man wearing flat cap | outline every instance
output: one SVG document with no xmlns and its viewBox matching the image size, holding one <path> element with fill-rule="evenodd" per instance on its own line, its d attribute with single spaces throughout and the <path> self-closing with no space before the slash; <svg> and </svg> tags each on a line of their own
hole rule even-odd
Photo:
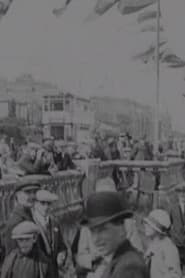
<svg viewBox="0 0 185 278">
<path fill-rule="evenodd" d="M 15 226 L 23 221 L 27 221 L 25 220 L 31 221 L 33 220 L 31 210 L 33 206 L 35 200 L 35 196 L 37 191 L 41 187 L 40 184 L 33 182 L 29 181 L 31 182 L 23 182 L 17 187 L 16 188 L 14 192 L 14 197 L 16 204 L 16 205 L 12 213 L 7 221 L 5 229 L 5 236 L 4 234 L 5 239 L 5 243 L 6 255 L 15 247 L 15 242 L 12 240 L 11 235 L 12 230 Z"/>
<path fill-rule="evenodd" d="M 51 271 L 54 278 L 58 278 L 58 270 L 59 268 L 63 269 L 66 261 L 67 255 L 67 250 L 62 234 L 61 228 L 56 218 L 52 215 L 51 210 L 51 205 L 58 200 L 58 196 L 52 193 L 47 190 L 39 190 L 36 194 L 36 198 L 33 211 L 32 209 L 33 220 L 37 225 L 39 229 L 40 233 L 38 240 L 40 248 L 44 251 L 45 254 L 49 259 L 51 263 Z"/>
<path fill-rule="evenodd" d="M 91 229 L 93 240 L 98 251 L 102 258 L 101 262 L 98 267 L 94 271 L 94 277 L 103 278 L 149 278 L 149 274 L 143 258 L 141 254 L 136 250 L 126 238 L 126 233 L 124 224 L 124 220 L 127 218 L 132 217 L 132 212 L 127 209 L 126 204 L 121 203 L 119 196 L 117 192 L 105 192 L 98 192 L 91 195 L 88 199 L 86 205 L 86 216 L 87 214 L 89 228 Z"/>
<path fill-rule="evenodd" d="M 16 248 L 12 250 L 10 254 L 6 257 L 2 267 L 1 278 L 52 278 L 50 271 L 50 266 L 49 261 L 46 257 L 37 246 L 37 240 L 39 232 L 37 225 L 30 221 L 24 221 L 15 226 L 12 232 L 11 236 L 16 242 Z"/>
</svg>

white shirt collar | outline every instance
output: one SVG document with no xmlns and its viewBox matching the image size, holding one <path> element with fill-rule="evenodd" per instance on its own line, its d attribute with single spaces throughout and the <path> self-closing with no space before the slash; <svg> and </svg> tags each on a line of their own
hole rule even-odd
<svg viewBox="0 0 185 278">
<path fill-rule="evenodd" d="M 45 217 L 38 212 L 40 211 L 35 210 L 34 211 L 33 210 L 34 216 L 38 221 L 41 225 L 45 227 L 49 222 L 49 216 Z"/>
</svg>

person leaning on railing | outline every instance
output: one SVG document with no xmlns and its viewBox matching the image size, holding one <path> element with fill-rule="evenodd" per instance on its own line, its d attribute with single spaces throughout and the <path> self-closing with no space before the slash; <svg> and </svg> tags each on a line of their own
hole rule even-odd
<svg viewBox="0 0 185 278">
<path fill-rule="evenodd" d="M 63 171 L 71 169 L 71 170 L 76 168 L 76 167 L 72 159 L 72 157 L 69 153 L 64 146 L 60 146 L 59 148 L 58 146 L 53 154 L 55 164 L 57 167 L 58 171 Z"/>
<path fill-rule="evenodd" d="M 25 175 L 36 174 L 50 174 L 52 170 L 56 171 L 57 169 L 54 162 L 53 158 L 53 154 L 47 150 L 45 145 L 43 149 L 40 145 L 34 143 L 30 143 L 27 148 L 26 152 L 25 152 L 17 163 L 17 165 L 23 172 L 24 170 Z"/>
</svg>

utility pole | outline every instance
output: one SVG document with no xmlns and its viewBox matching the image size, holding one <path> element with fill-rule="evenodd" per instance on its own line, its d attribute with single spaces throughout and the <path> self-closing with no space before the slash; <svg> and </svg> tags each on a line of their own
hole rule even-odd
<svg viewBox="0 0 185 278">
<path fill-rule="evenodd" d="M 160 56 L 159 50 L 160 46 L 160 0 L 157 0 L 157 10 L 156 29 L 157 29 L 156 36 L 156 55 L 155 59 L 156 65 L 156 87 L 155 106 L 155 115 L 154 134 L 154 151 L 155 155 L 156 155 L 158 151 L 159 141 L 159 132 L 160 110 L 159 106 L 160 102 Z"/>
</svg>

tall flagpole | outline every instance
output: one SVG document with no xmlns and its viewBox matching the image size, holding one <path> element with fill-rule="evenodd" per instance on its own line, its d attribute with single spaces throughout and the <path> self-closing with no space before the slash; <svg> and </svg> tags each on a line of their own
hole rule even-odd
<svg viewBox="0 0 185 278">
<path fill-rule="evenodd" d="M 159 57 L 160 39 L 160 0 L 157 0 L 157 16 L 156 27 L 157 31 L 156 34 L 156 54 L 155 58 L 156 70 L 156 86 L 155 105 L 155 115 L 154 134 L 154 150 L 155 156 L 158 152 L 159 140 L 159 127 L 160 115 L 159 117 L 160 111 L 159 107 L 160 101 L 160 61 Z"/>
</svg>

